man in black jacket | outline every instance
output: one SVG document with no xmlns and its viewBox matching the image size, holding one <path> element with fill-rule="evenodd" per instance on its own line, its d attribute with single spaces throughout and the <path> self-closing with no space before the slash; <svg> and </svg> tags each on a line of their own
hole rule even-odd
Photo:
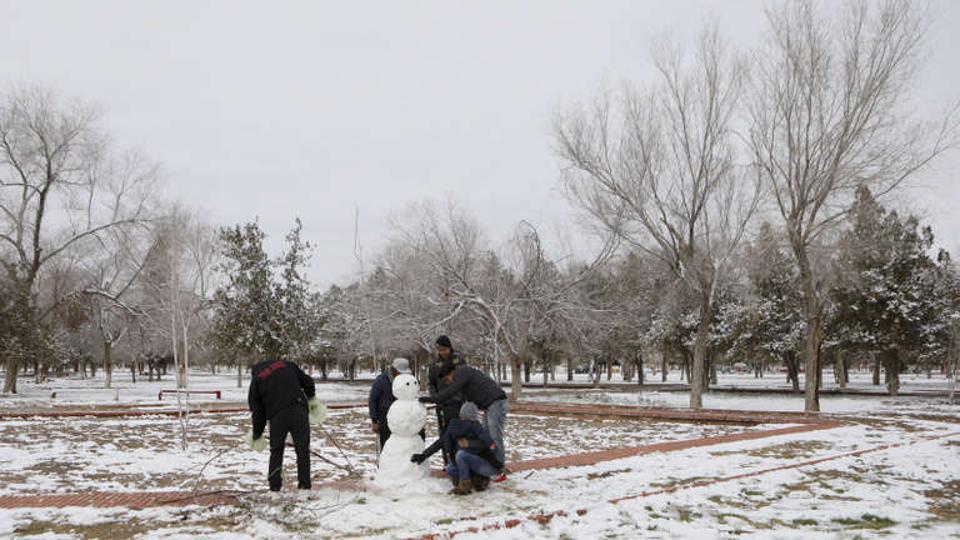
<svg viewBox="0 0 960 540">
<path fill-rule="evenodd" d="M 323 411 L 315 396 L 315 382 L 294 363 L 282 360 L 269 360 L 253 365 L 248 397 L 248 402 L 252 415 L 252 430 L 248 435 L 247 441 L 250 447 L 261 451 L 265 444 L 262 437 L 268 420 L 270 425 L 270 455 L 268 473 L 270 491 L 280 491 L 282 483 L 282 461 L 287 433 L 292 434 L 297 460 L 298 489 L 307 490 L 311 489 L 309 443 L 310 439 L 309 424 L 322 422 Z"/>
<path fill-rule="evenodd" d="M 376 378 L 371 388 L 368 398 L 368 410 L 373 432 L 378 434 L 380 443 L 377 453 L 381 451 L 391 433 L 387 420 L 387 414 L 390 407 L 396 399 L 392 391 L 393 380 L 398 374 L 410 372 L 408 359 L 403 358 L 395 358 L 391 366 Z"/>
<path fill-rule="evenodd" d="M 504 435 L 503 431 L 508 410 L 506 395 L 497 382 L 482 372 L 469 366 L 464 365 L 456 367 L 449 363 L 444 363 L 438 374 L 445 387 L 438 393 L 419 398 L 421 402 L 443 404 L 458 394 L 462 395 L 462 400 L 475 403 L 479 409 L 484 410 L 484 426 L 490 436 L 496 444 L 496 457 L 501 463 L 505 463 Z"/>
<path fill-rule="evenodd" d="M 445 364 L 450 364 L 455 368 L 462 365 L 467 365 L 465 360 L 453 349 L 452 344 L 448 336 L 442 334 L 436 341 L 437 359 L 430 367 L 428 371 L 428 389 L 431 396 L 435 395 L 446 388 L 446 384 L 441 380 L 440 374 Z M 460 408 L 464 400 L 461 395 L 455 394 L 444 402 L 438 402 L 436 410 L 438 422 L 438 433 L 444 433 L 449 422 L 458 418 Z M 453 456 L 444 448 L 443 457 L 445 465 L 453 462 Z"/>
</svg>

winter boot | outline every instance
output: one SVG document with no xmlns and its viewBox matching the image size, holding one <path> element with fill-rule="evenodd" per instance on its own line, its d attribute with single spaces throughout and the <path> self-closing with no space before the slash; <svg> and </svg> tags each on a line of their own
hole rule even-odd
<svg viewBox="0 0 960 540">
<path fill-rule="evenodd" d="M 485 491 L 488 487 L 490 482 L 490 478 L 485 476 L 477 475 L 472 475 L 471 478 L 475 491 L 480 492 Z"/>
<path fill-rule="evenodd" d="M 473 485 L 470 479 L 463 479 L 465 480 L 460 480 L 456 488 L 452 492 L 453 494 L 458 495 L 466 495 L 470 494 L 473 488 Z"/>
</svg>

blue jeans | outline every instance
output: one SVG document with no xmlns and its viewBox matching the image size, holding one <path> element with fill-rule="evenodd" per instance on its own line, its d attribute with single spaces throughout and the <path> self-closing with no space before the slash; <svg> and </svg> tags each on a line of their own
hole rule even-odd
<svg viewBox="0 0 960 540">
<path fill-rule="evenodd" d="M 501 463 L 505 463 L 504 427 L 508 410 L 507 399 L 502 399 L 492 402 L 486 409 L 484 415 L 484 426 L 490 436 L 497 445 L 496 456 Z"/>
<path fill-rule="evenodd" d="M 499 473 L 488 461 L 481 457 L 464 450 L 457 450 L 455 458 L 455 462 L 448 465 L 446 469 L 447 473 L 453 478 L 461 480 L 471 479 L 471 475 L 478 475 L 486 477 L 491 477 Z"/>
</svg>

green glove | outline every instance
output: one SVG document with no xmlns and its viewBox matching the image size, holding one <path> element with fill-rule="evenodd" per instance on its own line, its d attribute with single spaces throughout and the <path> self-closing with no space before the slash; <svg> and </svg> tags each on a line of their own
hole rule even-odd
<svg viewBox="0 0 960 540">
<path fill-rule="evenodd" d="M 245 441 L 250 449 L 255 451 L 262 452 L 266 448 L 267 444 L 266 439 L 262 436 L 256 439 L 253 438 L 253 432 L 252 430 L 248 432 Z"/>
<path fill-rule="evenodd" d="M 308 400 L 309 420 L 310 424 L 316 425 L 321 424 L 326 420 L 326 407 L 322 404 L 314 397 Z"/>
</svg>

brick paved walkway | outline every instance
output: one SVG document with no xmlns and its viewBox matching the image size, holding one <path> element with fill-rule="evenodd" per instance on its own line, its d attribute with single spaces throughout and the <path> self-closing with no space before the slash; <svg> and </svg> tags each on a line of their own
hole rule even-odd
<svg viewBox="0 0 960 540">
<path fill-rule="evenodd" d="M 515 473 L 534 470 L 592 465 L 601 462 L 658 452 L 671 452 L 694 448 L 841 427 L 844 423 L 815 415 L 715 410 L 651 409 L 622 406 L 519 402 L 511 405 L 512 412 L 517 413 L 606 417 L 611 416 L 682 421 L 718 422 L 743 424 L 774 423 L 792 423 L 797 425 L 781 428 L 615 449 L 511 463 L 510 468 Z M 230 504 L 245 493 L 219 491 L 215 492 L 93 492 L 70 494 L 12 495 L 0 497 L 0 508 L 63 507 L 69 506 L 142 508 L 160 506 Z M 103 411 L 27 411 L 11 413 L 0 413 L 0 419 L 9 418 L 95 416 L 102 417 L 137 416 L 178 413 L 174 411 L 109 410 Z M 191 414 L 206 413 L 246 412 L 246 409 L 219 408 L 215 409 L 197 409 Z M 364 407 L 365 403 L 336 403 L 327 405 L 331 410 Z M 320 485 L 316 488 L 345 487 L 341 482 L 336 485 Z"/>
<path fill-rule="evenodd" d="M 189 492 L 90 492 L 70 494 L 53 494 L 14 496 L 0 496 L 0 509 L 48 507 L 58 508 L 71 507 L 92 507 L 96 508 L 125 507 L 136 509 L 161 506 L 181 506 L 197 504 L 206 506 L 232 504 L 239 493 L 222 491 L 193 493 Z"/>
</svg>

